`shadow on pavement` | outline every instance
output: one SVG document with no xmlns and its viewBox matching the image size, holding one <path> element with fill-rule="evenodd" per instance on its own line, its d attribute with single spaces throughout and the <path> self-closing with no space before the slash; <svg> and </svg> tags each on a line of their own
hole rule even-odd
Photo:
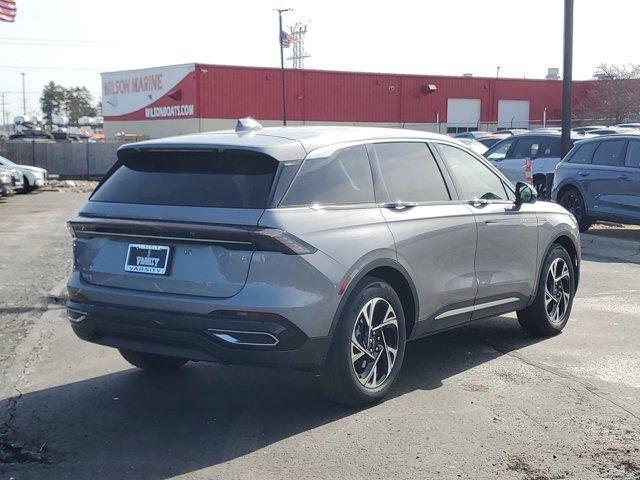
<svg viewBox="0 0 640 480">
<path fill-rule="evenodd" d="M 7 441 L 20 442 L 37 448 L 46 441 L 46 455 L 25 460 L 44 464 L 0 465 L 0 472 L 19 468 L 28 470 L 35 478 L 49 478 L 63 474 L 78 478 L 90 471 L 92 478 L 162 479 L 216 465 L 243 456 L 284 439 L 357 413 L 359 410 L 330 403 L 321 395 L 317 379 L 303 372 L 212 365 L 195 363 L 170 376 L 158 376 L 132 369 L 25 394 L 18 399 L 4 399 L 2 408 L 14 409 Z M 402 372 L 391 394 L 391 398 L 415 391 L 437 389 L 448 378 L 501 356 L 506 352 L 523 348 L 539 340 L 525 337 L 514 318 L 498 317 L 465 328 L 416 341 L 408 345 Z"/>
</svg>

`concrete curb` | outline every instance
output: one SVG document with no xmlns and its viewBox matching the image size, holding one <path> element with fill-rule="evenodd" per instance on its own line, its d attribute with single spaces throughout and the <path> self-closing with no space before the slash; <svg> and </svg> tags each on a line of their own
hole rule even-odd
<svg viewBox="0 0 640 480">
<path fill-rule="evenodd" d="M 67 280 L 68 279 L 64 278 L 53 287 L 46 296 L 47 301 L 50 303 L 65 303 L 68 297 L 67 286 Z"/>
<path fill-rule="evenodd" d="M 587 256 L 604 257 L 634 263 L 640 264 L 640 242 L 636 241 L 617 238 L 606 237 L 595 234 L 583 233 L 581 236 L 582 254 Z"/>
</svg>

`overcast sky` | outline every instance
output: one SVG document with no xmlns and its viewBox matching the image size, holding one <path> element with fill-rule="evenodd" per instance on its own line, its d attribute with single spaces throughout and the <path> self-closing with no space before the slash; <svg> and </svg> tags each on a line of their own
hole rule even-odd
<svg viewBox="0 0 640 480">
<path fill-rule="evenodd" d="M 468 0 L 390 1 L 278 0 L 201 1 L 127 0 L 92 1 L 62 0 L 17 0 L 18 14 L 14 24 L 0 23 L 0 91 L 8 92 L 8 108 L 13 116 L 22 112 L 20 71 L 26 72 L 27 111 L 39 111 L 38 101 L 42 87 L 49 80 L 68 86 L 87 86 L 97 98 L 100 94 L 100 72 L 193 62 L 245 65 L 278 66 L 277 17 L 274 8 L 294 8 L 286 16 L 285 26 L 299 20 L 308 21 L 307 49 L 311 56 L 305 65 L 309 68 L 404 73 L 494 76 L 499 64 L 501 77 L 543 78 L 548 67 L 562 67 L 563 0 Z M 599 63 L 640 63 L 637 23 L 640 16 L 640 0 L 575 0 L 574 79 L 589 79 Z"/>
</svg>

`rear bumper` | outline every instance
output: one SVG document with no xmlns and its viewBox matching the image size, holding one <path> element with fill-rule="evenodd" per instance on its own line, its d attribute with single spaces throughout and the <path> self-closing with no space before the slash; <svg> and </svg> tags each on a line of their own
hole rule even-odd
<svg viewBox="0 0 640 480">
<path fill-rule="evenodd" d="M 98 344 L 112 347 L 224 364 L 267 366 L 284 366 L 296 368 L 313 369 L 324 363 L 330 343 L 330 337 L 309 338 L 293 324 L 281 316 L 267 313 L 247 319 L 233 312 L 220 312 L 210 315 L 196 315 L 109 305 L 80 303 L 69 301 L 67 305 L 70 323 L 77 336 L 84 340 Z M 229 341 L 230 335 L 242 335 L 248 331 L 254 338 L 277 339 L 267 345 L 239 345 Z"/>
</svg>

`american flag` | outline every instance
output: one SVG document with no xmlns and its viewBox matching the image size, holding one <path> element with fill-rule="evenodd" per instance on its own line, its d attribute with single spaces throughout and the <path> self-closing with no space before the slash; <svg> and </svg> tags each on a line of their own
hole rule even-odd
<svg viewBox="0 0 640 480">
<path fill-rule="evenodd" d="M 284 31 L 281 31 L 280 36 L 280 38 L 281 44 L 283 48 L 289 48 L 291 44 L 292 43 L 296 41 L 295 37 L 293 35 L 289 34 Z M 0 2 L 4 1 L 5 0 L 0 0 Z"/>
<path fill-rule="evenodd" d="M 14 22 L 16 14 L 16 7 L 15 0 L 0 0 L 0 21 L 7 22 Z"/>
</svg>

